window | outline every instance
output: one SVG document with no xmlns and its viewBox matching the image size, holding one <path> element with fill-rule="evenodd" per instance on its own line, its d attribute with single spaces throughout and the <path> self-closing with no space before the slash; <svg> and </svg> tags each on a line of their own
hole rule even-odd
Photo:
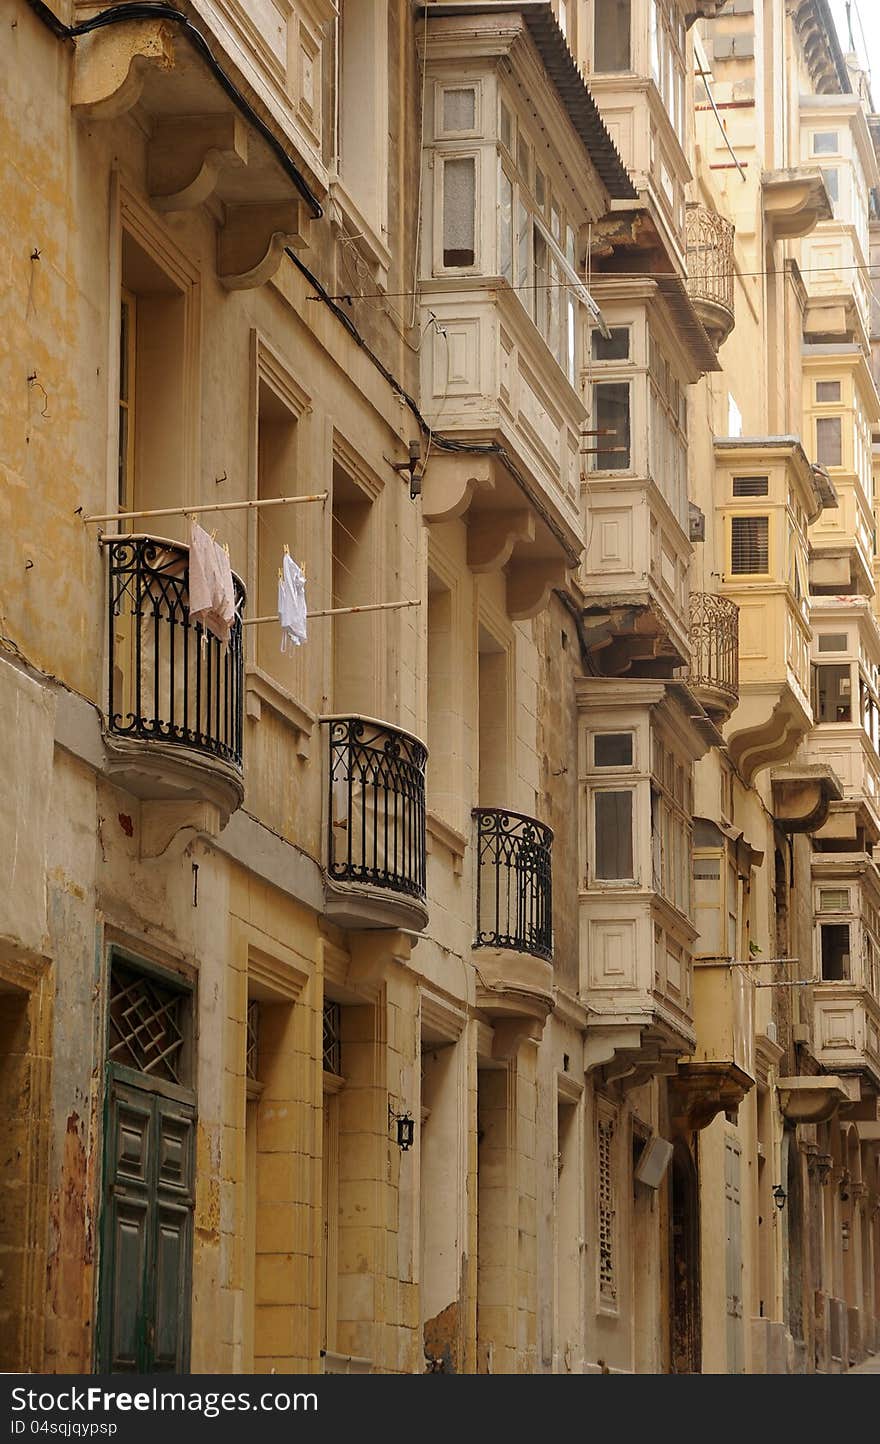
<svg viewBox="0 0 880 1444">
<path fill-rule="evenodd" d="M 594 764 L 597 768 L 628 767 L 633 764 L 633 734 L 629 732 L 621 733 L 596 734 L 594 738 Z"/>
<path fill-rule="evenodd" d="M 597 1126 L 598 1279 L 600 1302 L 617 1307 L 617 1283 L 616 1186 L 614 1161 L 615 1117 L 609 1106 L 600 1103 Z"/>
<path fill-rule="evenodd" d="M 111 1062 L 123 1065 L 156 1079 L 175 1084 L 189 1084 L 191 1065 L 189 1042 L 191 995 L 152 975 L 142 972 L 115 958 L 112 964 L 110 980 L 108 1057 Z"/>
<path fill-rule="evenodd" d="M 442 93 L 442 129 L 445 134 L 473 133 L 476 125 L 476 92 L 473 87 L 444 89 Z"/>
<path fill-rule="evenodd" d="M 839 380 L 831 381 L 816 381 L 816 399 L 817 403 L 839 402 L 841 398 L 841 384 Z"/>
<path fill-rule="evenodd" d="M 823 466 L 840 466 L 842 462 L 842 417 L 821 417 L 816 420 L 817 460 Z"/>
<path fill-rule="evenodd" d="M 629 790 L 595 792 L 594 801 L 595 873 L 598 880 L 632 880 L 634 875 L 633 842 L 633 792 Z"/>
<path fill-rule="evenodd" d="M 848 924 L 820 924 L 821 954 L 821 976 L 824 981 L 840 981 L 850 978 L 850 930 Z"/>
<path fill-rule="evenodd" d="M 341 1007 L 339 1003 L 325 1001 L 323 1007 L 323 1071 L 337 1077 L 342 1076 L 341 1059 Z"/>
<path fill-rule="evenodd" d="M 591 351 L 592 359 L 596 361 L 609 361 L 628 360 L 630 356 L 630 327 L 610 327 L 608 337 L 604 336 L 598 328 L 594 328 L 591 335 Z"/>
<path fill-rule="evenodd" d="M 761 477 L 734 477 L 733 482 L 733 497 L 746 497 L 767 496 L 769 492 L 769 480 L 767 476 Z"/>
<path fill-rule="evenodd" d="M 121 300 L 120 329 L 119 418 L 118 441 L 118 478 L 117 501 L 121 510 L 131 510 L 134 504 L 133 493 L 134 471 L 134 440 L 135 434 L 134 415 L 136 337 L 136 301 L 134 295 L 123 289 Z"/>
<path fill-rule="evenodd" d="M 514 121 L 511 111 L 502 100 L 500 108 L 500 134 L 501 142 L 509 155 L 513 156 L 514 144 Z"/>
<path fill-rule="evenodd" d="M 387 211 L 388 166 L 387 161 L 388 125 L 386 95 L 388 91 L 387 0 L 340 0 L 335 28 L 331 32 L 328 45 L 328 68 L 335 69 L 335 145 L 338 174 L 353 202 L 377 231 L 384 231 Z M 364 104 L 364 97 L 370 97 L 370 104 Z"/>
<path fill-rule="evenodd" d="M 515 294 L 545 340 L 571 385 L 575 385 L 579 310 L 585 299 L 584 287 L 575 269 L 574 233 L 557 201 L 553 198 L 547 175 L 533 163 L 533 152 L 522 126 L 517 129 L 515 167 L 504 157 L 500 158 L 497 202 L 498 226 L 498 271 L 515 289 Z M 502 145 L 509 150 L 508 140 L 512 146 L 514 125 L 511 118 L 507 140 L 502 133 Z M 506 106 L 502 106 L 502 132 L 505 125 Z"/>
<path fill-rule="evenodd" d="M 451 268 L 472 267 L 475 262 L 476 207 L 476 161 L 474 157 L 448 158 L 443 163 L 443 266 Z"/>
<path fill-rule="evenodd" d="M 679 140 L 683 145 L 685 136 L 685 32 L 675 0 L 650 0 L 650 36 L 651 74 Z"/>
<path fill-rule="evenodd" d="M 835 207 L 839 199 L 839 170 L 835 167 L 822 167 L 821 171 L 829 198 Z"/>
<path fill-rule="evenodd" d="M 849 909 L 849 890 L 845 888 L 841 889 L 823 889 L 819 890 L 819 911 L 824 912 L 843 912 Z"/>
<path fill-rule="evenodd" d="M 817 638 L 818 651 L 822 653 L 847 651 L 847 634 L 819 634 Z"/>
<path fill-rule="evenodd" d="M 838 131 L 825 131 L 823 132 L 814 132 L 812 138 L 812 155 L 831 155 L 839 153 L 839 144 Z"/>
<path fill-rule="evenodd" d="M 597 449 L 593 456 L 593 470 L 627 470 L 630 466 L 630 386 L 628 381 L 614 382 L 598 382 L 593 384 L 593 408 L 592 417 L 594 428 L 598 433 Z M 604 437 L 609 436 L 609 445 L 604 449 Z"/>
<path fill-rule="evenodd" d="M 769 569 L 769 518 L 765 516 L 733 516 L 731 520 L 731 573 L 736 574 L 766 574 Z"/>
<path fill-rule="evenodd" d="M 593 69 L 598 73 L 619 73 L 630 70 L 631 19 L 631 0 L 595 0 L 594 17 Z"/>
<path fill-rule="evenodd" d="M 848 665 L 834 665 L 824 664 L 814 667 L 815 690 L 814 701 L 815 719 L 817 723 L 829 723 L 850 722 L 852 718 L 850 669 Z"/>
</svg>

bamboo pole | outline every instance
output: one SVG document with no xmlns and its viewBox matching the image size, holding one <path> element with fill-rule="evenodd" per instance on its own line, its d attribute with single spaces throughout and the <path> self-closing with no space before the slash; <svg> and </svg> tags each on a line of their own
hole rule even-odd
<svg viewBox="0 0 880 1444">
<path fill-rule="evenodd" d="M 312 611 L 308 611 L 306 620 L 323 617 L 344 615 L 356 613 L 405 608 L 422 605 L 420 599 L 368 604 Z M 279 619 L 277 614 L 243 619 L 242 626 L 250 626 L 273 622 L 278 623 Z"/>
<path fill-rule="evenodd" d="M 325 491 L 315 494 L 272 498 L 190 506 L 181 506 L 157 509 L 85 516 L 81 518 L 84 523 L 93 523 L 126 520 L 136 518 L 147 518 L 182 515 L 189 516 L 204 513 L 257 508 L 267 506 L 286 504 L 300 504 L 326 500 L 329 494 Z"/>
</svg>

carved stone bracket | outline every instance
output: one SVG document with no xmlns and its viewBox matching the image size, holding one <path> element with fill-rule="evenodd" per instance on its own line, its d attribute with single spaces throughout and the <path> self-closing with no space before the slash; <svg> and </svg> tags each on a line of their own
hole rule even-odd
<svg viewBox="0 0 880 1444">
<path fill-rule="evenodd" d="M 148 186 L 152 205 L 157 210 L 167 212 L 194 208 L 208 199 L 215 189 L 223 169 L 240 168 L 247 163 L 248 149 L 247 127 L 239 114 L 231 113 L 178 118 L 157 125 L 148 147 Z"/>
<path fill-rule="evenodd" d="M 670 1121 L 674 1132 L 683 1136 L 706 1127 L 720 1112 L 730 1112 L 737 1109 L 755 1082 L 750 1075 L 730 1060 L 716 1063 L 679 1063 L 676 1076 L 669 1079 L 668 1090 Z"/>
<path fill-rule="evenodd" d="M 143 800 L 140 811 L 139 854 L 141 861 L 181 855 L 186 847 L 195 837 L 215 838 L 221 831 L 220 809 L 211 801 Z"/>
<path fill-rule="evenodd" d="M 279 267 L 286 246 L 303 247 L 306 243 L 308 213 L 302 201 L 293 200 L 275 204 L 229 207 L 225 225 L 218 231 L 217 254 L 217 276 L 227 289 L 244 289 L 264 284 Z"/>
<path fill-rule="evenodd" d="M 493 490 L 495 486 L 494 460 L 490 457 L 481 457 L 458 453 L 439 453 L 432 453 L 430 465 L 425 471 L 422 488 L 422 517 L 425 522 L 442 522 L 460 517 L 467 511 L 476 491 L 480 489 Z"/>
<path fill-rule="evenodd" d="M 468 528 L 467 547 L 468 565 L 473 572 L 482 573 L 500 570 L 509 560 L 516 544 L 520 542 L 533 542 L 535 534 L 535 520 L 532 513 L 525 509 L 519 511 L 488 512 L 473 520 Z"/>
<path fill-rule="evenodd" d="M 565 584 L 567 568 L 564 558 L 545 559 L 533 562 L 519 561 L 515 558 L 508 571 L 506 588 L 508 613 L 512 620 L 526 620 L 535 616 L 545 608 L 552 590 Z"/>
<path fill-rule="evenodd" d="M 165 71 L 173 68 L 175 59 L 172 28 L 166 23 L 154 20 L 139 20 L 83 36 L 78 40 L 75 52 L 71 104 L 74 109 L 95 119 L 107 120 L 116 118 L 128 112 L 140 99 L 147 73 L 152 66 Z"/>
</svg>

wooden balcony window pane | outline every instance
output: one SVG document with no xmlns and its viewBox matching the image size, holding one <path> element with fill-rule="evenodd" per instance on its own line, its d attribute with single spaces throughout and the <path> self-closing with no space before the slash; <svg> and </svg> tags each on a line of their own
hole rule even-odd
<svg viewBox="0 0 880 1444">
<path fill-rule="evenodd" d="M 848 924 L 824 924 L 820 926 L 821 946 L 821 957 L 822 979 L 826 981 L 840 981 L 850 978 L 850 945 Z"/>
<path fill-rule="evenodd" d="M 769 567 L 769 519 L 765 516 L 732 517 L 731 526 L 731 573 L 736 574 L 767 574 Z"/>
<path fill-rule="evenodd" d="M 848 665 L 820 665 L 815 668 L 816 684 L 816 703 L 815 708 L 817 723 L 831 723 L 850 722 L 852 718 L 850 669 Z"/>
<path fill-rule="evenodd" d="M 597 734 L 594 739 L 594 764 L 597 768 L 630 767 L 633 761 L 633 735 L 629 732 L 622 733 Z"/>
<path fill-rule="evenodd" d="M 596 793 L 594 800 L 596 877 L 601 880 L 631 879 L 633 875 L 633 852 L 632 819 L 633 795 L 631 790 Z"/>
<path fill-rule="evenodd" d="M 817 418 L 817 461 L 824 466 L 840 466 L 842 462 L 842 422 L 840 417 Z"/>
<path fill-rule="evenodd" d="M 839 380 L 833 380 L 831 381 L 818 381 L 816 384 L 816 399 L 817 403 L 839 402 L 841 399 L 841 384 Z"/>
<path fill-rule="evenodd" d="M 476 192 L 475 160 L 471 157 L 449 159 L 444 164 L 443 265 L 447 267 L 462 267 L 474 265 L 475 260 L 475 214 Z"/>
<path fill-rule="evenodd" d="M 473 88 L 446 89 L 443 94 L 443 127 L 445 132 L 451 133 L 472 131 L 475 126 L 475 106 L 476 94 Z"/>
<path fill-rule="evenodd" d="M 607 339 L 597 327 L 593 329 L 591 339 L 591 350 L 593 359 L 597 361 L 629 360 L 629 339 L 630 333 L 628 327 L 612 327 Z"/>
<path fill-rule="evenodd" d="M 596 0 L 594 26 L 594 71 L 601 73 L 617 73 L 630 70 L 631 0 Z"/>
<path fill-rule="evenodd" d="M 498 237 L 499 253 L 499 272 L 512 286 L 513 282 L 513 185 L 502 168 L 499 180 L 499 206 L 498 217 L 499 233 Z"/>
<path fill-rule="evenodd" d="M 595 454 L 595 469 L 600 470 L 628 469 L 630 465 L 630 390 L 628 382 L 594 383 L 593 394 L 593 425 L 600 434 L 597 440 L 597 446 L 608 445 L 608 450 L 598 450 Z M 606 439 L 603 433 L 610 433 Z"/>
</svg>

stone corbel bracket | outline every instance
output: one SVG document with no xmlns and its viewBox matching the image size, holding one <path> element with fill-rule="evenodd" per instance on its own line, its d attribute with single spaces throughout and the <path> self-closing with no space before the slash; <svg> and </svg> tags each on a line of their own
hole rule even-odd
<svg viewBox="0 0 880 1444">
<path fill-rule="evenodd" d="M 439 523 L 458 518 L 466 513 L 477 490 L 493 491 L 496 486 L 495 461 L 491 456 L 482 457 L 452 452 L 444 453 L 432 452 L 430 465 L 424 473 L 421 496 L 423 521 Z"/>
<path fill-rule="evenodd" d="M 214 115 L 181 117 L 162 122 L 155 129 L 148 148 L 148 186 L 152 206 L 158 211 L 167 212 L 191 209 L 205 202 L 213 193 L 224 170 L 243 167 L 247 163 L 248 151 L 247 128 L 242 117 L 234 112 Z"/>
<path fill-rule="evenodd" d="M 227 209 L 225 224 L 219 229 L 217 245 L 217 275 L 222 284 L 231 291 L 261 286 L 272 277 L 280 264 L 286 247 L 303 248 L 306 244 L 309 213 L 303 201 L 292 200 L 273 204 L 232 206 Z"/>
<path fill-rule="evenodd" d="M 107 120 L 116 118 L 128 112 L 140 99 L 146 75 L 152 66 L 164 71 L 173 68 L 175 59 L 172 29 L 166 22 L 155 20 L 134 20 L 129 23 L 79 37 L 75 53 L 71 103 L 74 110 L 95 119 Z"/>
<path fill-rule="evenodd" d="M 216 838 L 221 830 L 220 808 L 210 801 L 199 802 L 158 799 L 143 801 L 140 809 L 139 856 L 141 861 L 181 856 L 187 845 L 197 838 Z"/>
</svg>

